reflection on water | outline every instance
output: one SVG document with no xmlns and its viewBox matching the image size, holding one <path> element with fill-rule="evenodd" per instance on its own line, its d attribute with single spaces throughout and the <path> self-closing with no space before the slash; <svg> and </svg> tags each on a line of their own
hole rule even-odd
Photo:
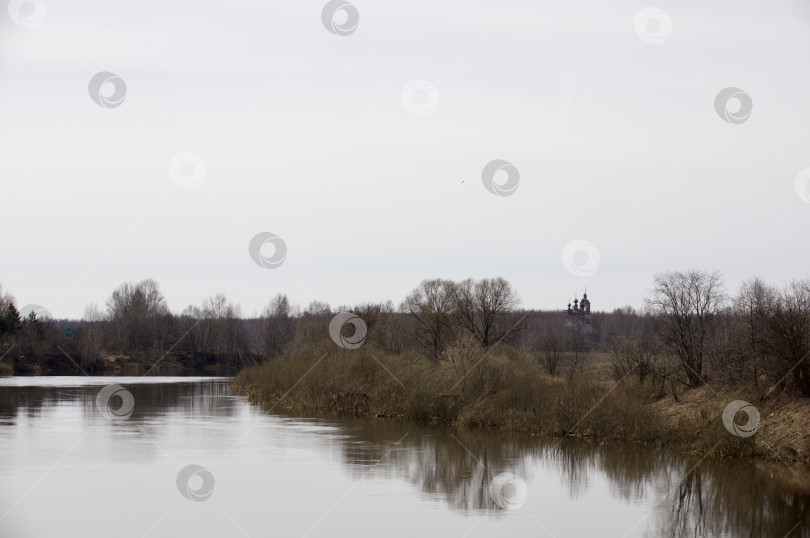
<svg viewBox="0 0 810 538">
<path fill-rule="evenodd" d="M 605 446 L 579 440 L 542 439 L 385 420 L 281 415 L 249 404 L 231 391 L 227 378 L 8 378 L 0 380 L 0 536 L 13 536 L 165 536 L 362 535 L 452 535 L 487 536 L 495 534 L 567 536 L 810 536 L 810 490 L 773 478 L 786 472 L 784 466 L 756 465 L 745 462 L 700 462 L 639 445 Z M 132 393 L 136 405 L 127 421 L 109 421 L 96 408 L 96 396 L 102 386 L 119 383 Z M 179 493 L 175 483 L 178 472 L 189 464 L 200 465 L 216 480 L 212 496 L 198 503 Z M 525 503 L 515 510 L 505 510 L 492 499 L 492 479 L 505 471 L 515 475 L 527 485 Z"/>
<path fill-rule="evenodd" d="M 540 468 L 555 475 L 573 500 L 583 496 L 594 482 L 607 481 L 613 497 L 634 505 L 653 500 L 650 517 L 654 525 L 642 527 L 655 535 L 676 536 L 810 536 L 810 487 L 787 487 L 774 481 L 771 472 L 775 466 L 736 462 L 697 462 L 667 452 L 636 445 L 604 446 L 576 439 L 542 440 L 482 431 L 435 429 L 386 422 L 344 419 L 340 422 L 351 436 L 343 445 L 344 459 L 349 464 L 379 465 L 392 476 L 405 477 L 422 491 L 441 498 L 455 510 L 496 509 L 487 493 L 487 486 L 496 474 L 508 470 L 530 481 Z M 405 432 L 409 432 L 400 449 L 392 451 L 384 458 L 388 445 Z"/>
</svg>

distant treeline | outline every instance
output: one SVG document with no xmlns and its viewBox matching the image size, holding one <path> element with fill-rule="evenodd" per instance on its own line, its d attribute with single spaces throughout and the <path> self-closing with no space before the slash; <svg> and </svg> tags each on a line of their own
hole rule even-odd
<svg viewBox="0 0 810 538">
<path fill-rule="evenodd" d="M 609 354 L 613 376 L 620 378 L 635 376 L 642 384 L 649 379 L 675 394 L 677 388 L 719 383 L 729 386 L 774 386 L 782 390 L 791 386 L 810 397 L 810 280 L 796 281 L 780 289 L 755 278 L 745 282 L 733 295 L 726 291 L 719 273 L 691 270 L 660 273 L 653 277 L 653 288 L 641 311 L 629 306 L 609 312 L 593 311 L 590 331 L 568 323 L 565 311 L 520 310 L 518 294 L 504 278 L 455 281 L 436 279 L 423 281 L 397 306 L 392 301 L 336 307 L 315 300 L 304 308 L 291 304 L 284 293 L 271 298 L 259 318 L 243 318 L 239 308 L 220 293 L 178 313 L 171 313 L 155 280 L 121 284 L 110 296 L 104 308 L 88 305 L 82 320 L 54 320 L 40 317 L 33 311 L 23 319 L 12 296 L 0 289 L 0 353 L 3 363 L 24 367 L 27 360 L 45 357 L 76 365 L 90 373 L 104 373 L 112 357 L 125 356 L 150 364 L 160 359 L 197 369 L 218 365 L 233 368 L 288 356 L 329 338 L 328 322 L 340 311 L 352 312 L 362 319 L 368 330 L 364 342 L 387 354 L 440 363 L 449 349 L 467 340 L 485 350 L 504 345 L 521 353 L 527 360 L 539 363 L 550 374 L 573 378 L 593 351 Z"/>
</svg>

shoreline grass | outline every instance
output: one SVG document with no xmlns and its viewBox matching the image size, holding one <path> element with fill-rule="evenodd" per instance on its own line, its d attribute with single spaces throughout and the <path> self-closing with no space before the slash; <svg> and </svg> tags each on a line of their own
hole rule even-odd
<svg viewBox="0 0 810 538">
<path fill-rule="evenodd" d="M 234 389 L 254 402 L 272 404 L 275 409 L 346 413 L 364 417 L 384 417 L 539 435 L 589 437 L 603 441 L 636 442 L 655 447 L 665 446 L 693 456 L 716 458 L 742 458 L 810 464 L 810 400 L 783 395 L 767 401 L 752 390 L 716 393 L 706 387 L 681 392 L 676 399 L 649 384 L 640 384 L 631 376 L 617 383 L 604 374 L 604 368 L 590 363 L 570 379 L 548 376 L 539 364 L 514 348 L 501 348 L 487 355 L 474 353 L 459 360 L 448 357 L 438 363 L 417 356 L 389 355 L 369 344 L 358 350 L 326 349 L 320 346 L 242 370 L 233 381 Z M 724 407 L 735 399 L 756 403 L 762 418 L 758 432 L 749 438 L 735 436 L 725 428 L 721 419 Z"/>
</svg>

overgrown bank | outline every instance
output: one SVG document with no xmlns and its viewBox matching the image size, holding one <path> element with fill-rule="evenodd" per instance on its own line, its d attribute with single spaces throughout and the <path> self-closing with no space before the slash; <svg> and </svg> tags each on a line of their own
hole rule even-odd
<svg viewBox="0 0 810 538">
<path fill-rule="evenodd" d="M 810 463 L 810 400 L 782 395 L 766 397 L 753 391 L 717 393 L 706 387 L 681 391 L 675 399 L 652 381 L 640 383 L 631 376 L 617 383 L 598 364 L 590 363 L 570 378 L 549 376 L 532 357 L 513 348 L 500 347 L 487 353 L 470 341 L 461 341 L 449 349 L 438 362 L 414 356 L 389 355 L 370 345 L 355 350 L 337 349 L 330 340 L 319 345 L 261 365 L 245 368 L 234 380 L 234 389 L 254 402 L 271 403 L 275 409 L 333 411 L 369 417 L 387 417 L 555 436 L 587 436 L 603 440 L 629 441 L 674 448 L 699 457 L 724 458 L 745 458 Z M 730 433 L 721 419 L 725 406 L 736 399 L 754 403 L 762 416 L 757 433 L 749 438 Z"/>
</svg>

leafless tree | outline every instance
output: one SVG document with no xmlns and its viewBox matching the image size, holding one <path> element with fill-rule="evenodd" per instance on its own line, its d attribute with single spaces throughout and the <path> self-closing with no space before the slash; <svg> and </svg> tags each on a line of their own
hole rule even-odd
<svg viewBox="0 0 810 538">
<path fill-rule="evenodd" d="M 98 358 L 101 354 L 106 344 L 106 337 L 107 319 L 105 314 L 100 309 L 96 303 L 91 303 L 86 306 L 83 316 L 84 327 L 80 335 L 79 346 L 81 357 L 86 360 L 92 360 Z"/>
<path fill-rule="evenodd" d="M 296 325 L 296 309 L 290 304 L 286 294 L 278 294 L 266 305 L 261 318 L 261 335 L 263 352 L 269 357 L 279 356 L 285 346 L 294 336 Z"/>
<path fill-rule="evenodd" d="M 400 354 L 408 348 L 408 315 L 396 311 L 391 300 L 381 305 L 380 315 L 377 321 L 373 332 L 370 332 L 370 337 L 380 348 L 389 353 L 396 354 Z"/>
<path fill-rule="evenodd" d="M 565 343 L 567 352 L 563 355 L 562 368 L 567 378 L 571 381 L 577 371 L 581 368 L 584 361 L 590 352 L 590 348 L 588 336 L 583 327 L 577 324 L 565 325 Z"/>
<path fill-rule="evenodd" d="M 180 347 L 202 366 L 216 361 L 246 363 L 247 341 L 239 307 L 228 301 L 224 294 L 220 294 L 204 299 L 201 306 L 189 306 L 181 313 L 177 338 L 183 338 Z"/>
<path fill-rule="evenodd" d="M 113 328 L 118 349 L 140 351 L 150 349 L 154 350 L 167 347 L 169 310 L 157 282 L 151 279 L 147 279 L 135 284 L 125 283 L 115 290 L 107 302 L 107 315 Z"/>
<path fill-rule="evenodd" d="M 810 280 L 795 281 L 774 295 L 767 309 L 767 314 L 764 319 L 765 332 L 764 345 L 765 350 L 780 363 L 780 383 L 791 374 L 796 385 L 805 396 L 810 396 Z"/>
<path fill-rule="evenodd" d="M 704 383 L 704 361 L 707 355 L 707 346 L 712 318 L 721 306 L 725 297 L 720 273 L 695 270 L 658 273 L 654 279 L 654 288 L 648 303 L 654 312 L 660 316 L 659 321 L 663 343 L 673 350 L 683 366 L 689 385 L 695 387 Z"/>
<path fill-rule="evenodd" d="M 453 317 L 457 325 L 466 330 L 485 347 L 489 347 L 498 341 L 509 336 L 516 328 L 513 320 L 507 320 L 508 315 L 519 303 L 519 298 L 509 282 L 502 278 L 498 277 L 476 281 L 468 278 L 454 287 L 454 308 Z"/>
<path fill-rule="evenodd" d="M 455 285 L 452 281 L 439 279 L 423 280 L 417 288 L 410 293 L 401 304 L 401 310 L 410 315 L 414 323 L 414 337 L 419 343 L 433 358 L 438 359 L 445 346 L 453 334 L 453 329 L 451 315 L 454 309 L 454 294 Z"/>
<path fill-rule="evenodd" d="M 308 316 L 317 317 L 327 317 L 332 315 L 332 311 L 330 306 L 328 303 L 316 300 L 312 300 L 309 304 L 304 311 L 304 315 Z"/>
<path fill-rule="evenodd" d="M 377 323 L 381 315 L 385 308 L 385 304 L 381 303 L 366 302 L 355 305 L 349 310 L 360 317 L 365 323 L 369 332 L 371 332 L 373 328 Z"/>
<path fill-rule="evenodd" d="M 240 307 L 228 301 L 224 294 L 220 293 L 205 300 L 203 306 L 205 318 L 209 325 L 212 338 L 212 350 L 214 355 L 222 356 L 235 359 L 241 363 L 244 359 L 243 355 L 247 350 L 240 317 Z"/>
<path fill-rule="evenodd" d="M 737 293 L 726 307 L 718 309 L 712 322 L 707 349 L 707 353 L 711 375 L 730 387 L 735 387 L 745 383 L 758 388 L 761 375 L 772 375 L 775 365 L 766 359 L 765 346 L 767 310 L 772 303 L 775 290 L 756 277 L 755 278 L 742 283 Z"/>
<path fill-rule="evenodd" d="M 547 322 L 542 330 L 538 347 L 536 353 L 545 370 L 551 375 L 556 375 L 559 366 L 564 354 L 564 345 L 563 338 L 558 328 L 551 322 Z"/>
<path fill-rule="evenodd" d="M 622 338 L 611 347 L 611 361 L 614 377 L 618 380 L 623 379 L 633 373 L 640 384 L 645 382 L 650 376 L 661 380 L 667 376 L 659 369 L 659 361 L 661 357 L 659 346 L 654 339 L 641 336 Z"/>
</svg>

